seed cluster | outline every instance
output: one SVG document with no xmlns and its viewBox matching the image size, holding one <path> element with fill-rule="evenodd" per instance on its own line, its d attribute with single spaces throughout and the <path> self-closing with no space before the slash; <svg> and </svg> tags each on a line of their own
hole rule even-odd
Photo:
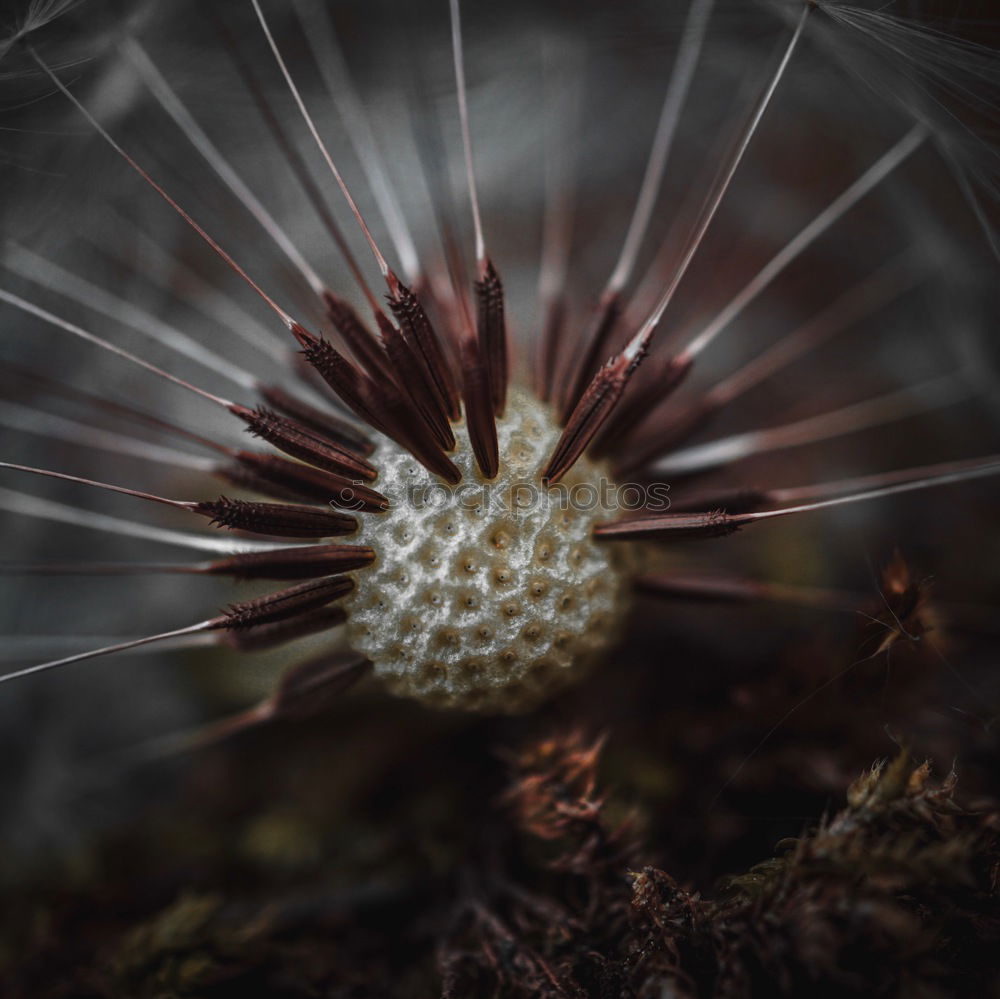
<svg viewBox="0 0 1000 999">
<path fill-rule="evenodd" d="M 787 365 L 890 304 L 925 279 L 927 263 L 906 250 L 825 305 L 822 312 L 717 382 L 712 368 L 687 397 L 671 398 L 696 368 L 703 353 L 791 264 L 934 135 L 924 114 L 806 225 L 705 326 L 663 344 L 666 313 L 709 232 L 799 43 L 814 3 L 801 4 L 782 57 L 734 135 L 678 260 L 671 235 L 650 260 L 648 279 L 659 300 L 643 303 L 630 293 L 649 242 L 672 137 L 708 23 L 711 2 L 692 2 L 675 73 L 671 73 L 646 171 L 614 270 L 591 308 L 584 310 L 586 287 L 570 274 L 572 199 L 546 197 L 534 397 L 511 386 L 505 291 L 487 244 L 474 172 L 458 0 L 450 4 L 456 90 L 476 251 L 471 289 L 456 239 L 423 262 L 403 220 L 382 212 L 404 274 L 420 275 L 418 295 L 392 270 L 339 170 L 261 8 L 252 6 L 287 89 L 351 211 L 385 282 L 384 304 L 350 250 L 256 69 L 245 67 L 246 84 L 305 194 L 335 242 L 371 313 L 327 287 L 171 89 L 135 39 L 128 42 L 129 60 L 167 113 L 313 290 L 328 322 L 312 331 L 293 316 L 142 166 L 32 48 L 31 61 L 122 159 L 263 302 L 301 350 L 298 364 L 340 399 L 339 414 L 285 384 L 266 384 L 204 343 L 118 295 L 8 240 L 14 273 L 221 374 L 255 398 L 230 401 L 124 347 L 1 287 L 0 302 L 158 376 L 224 411 L 277 452 L 230 446 L 126 404 L 85 393 L 35 371 L 14 374 L 47 392 L 217 452 L 207 464 L 196 455 L 154 453 L 143 439 L 64 421 L 55 438 L 211 473 L 252 496 L 181 499 L 48 469 L 0 461 L 0 469 L 65 481 L 189 512 L 221 529 L 270 538 L 233 554 L 225 541 L 175 539 L 228 557 L 179 565 L 76 563 L 69 570 L 97 574 L 149 571 L 229 576 L 289 584 L 197 623 L 3 674 L 1 681 L 161 641 L 200 636 L 242 649 L 265 649 L 346 623 L 356 659 L 343 668 L 306 663 L 288 673 L 293 698 L 277 693 L 252 719 L 302 712 L 304 690 L 344 691 L 344 680 L 374 670 L 394 691 L 437 705 L 496 711 L 525 710 L 578 675 L 613 642 L 623 618 L 626 578 L 647 595 L 817 602 L 787 587 L 674 570 L 649 574 L 633 543 L 723 537 L 753 525 L 999 473 L 996 456 L 775 488 L 720 484 L 703 478 L 735 462 L 863 431 L 952 402 L 967 388 L 954 373 L 901 397 L 899 390 L 803 419 L 688 443 L 743 393 L 784 372 Z M 41 507 L 39 499 L 18 494 L 0 503 L 7 510 L 163 541 L 162 529 L 117 523 L 92 511 Z M 642 489 L 614 493 L 598 456 L 623 480 L 633 474 L 653 487 L 677 474 L 669 510 L 644 501 Z M 59 564 L 26 570 L 56 575 L 68 569 Z M 375 148 L 360 155 L 378 169 Z M 324 74 L 330 59 L 313 53 Z"/>
<path fill-rule="evenodd" d="M 457 448 L 451 458 L 462 471 L 465 488 L 447 490 L 409 454 L 391 441 L 382 440 L 373 458 L 380 471 L 378 486 L 390 500 L 389 512 L 363 516 L 361 535 L 375 552 L 375 562 L 356 575 L 356 588 L 346 601 L 349 642 L 373 662 L 375 671 L 394 692 L 440 706 L 503 712 L 524 710 L 579 676 L 616 637 L 625 602 L 623 554 L 619 547 L 595 544 L 591 536 L 594 525 L 614 515 L 598 490 L 602 468 L 589 460 L 580 460 L 557 491 L 542 488 L 539 476 L 561 431 L 546 407 L 523 391 L 514 388 L 497 429 L 501 462 L 498 477 L 488 483 L 479 473 L 463 423 L 456 425 Z"/>
</svg>

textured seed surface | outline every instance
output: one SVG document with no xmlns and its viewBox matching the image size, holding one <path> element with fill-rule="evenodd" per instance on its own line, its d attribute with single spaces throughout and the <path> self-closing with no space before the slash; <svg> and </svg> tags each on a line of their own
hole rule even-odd
<svg viewBox="0 0 1000 999">
<path fill-rule="evenodd" d="M 624 609 L 626 592 L 622 550 L 590 540 L 593 525 L 614 515 L 599 489 L 604 469 L 583 458 L 566 477 L 561 490 L 544 490 L 539 476 L 561 433 L 547 408 L 520 390 L 512 391 L 498 429 L 500 468 L 497 478 L 486 483 L 476 466 L 463 424 L 456 427 L 458 445 L 452 457 L 464 476 L 458 489 L 447 489 L 397 445 L 382 438 L 372 460 L 380 472 L 376 485 L 391 501 L 389 513 L 363 515 L 359 537 L 377 553 L 373 564 L 355 575 L 357 586 L 347 600 L 349 642 L 373 662 L 375 673 L 396 693 L 417 698 L 433 705 L 502 712 L 528 710 L 551 692 L 576 679 L 616 637 Z"/>
</svg>

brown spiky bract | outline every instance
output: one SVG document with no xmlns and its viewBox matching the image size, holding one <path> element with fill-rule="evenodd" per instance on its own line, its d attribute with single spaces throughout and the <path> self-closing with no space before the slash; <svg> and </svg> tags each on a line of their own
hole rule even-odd
<svg viewBox="0 0 1000 999">
<path fill-rule="evenodd" d="M 601 369 L 588 386 L 567 420 L 564 432 L 542 476 L 545 483 L 557 483 L 587 449 L 593 439 L 617 406 L 628 383 L 645 355 L 644 351 L 632 360 L 620 354 L 610 359 Z"/>
<path fill-rule="evenodd" d="M 705 512 L 683 513 L 671 513 L 659 515 L 644 515 L 622 518 L 617 521 L 599 525 L 595 531 L 595 536 L 600 539 L 627 539 L 640 538 L 662 540 L 678 540 L 694 538 L 711 538 L 728 536 L 741 528 L 741 520 L 736 516 L 730 516 L 723 508 Z"/>
<path fill-rule="evenodd" d="M 327 292 L 322 296 L 328 317 L 359 363 L 368 370 L 382 373 L 386 378 L 391 378 L 391 372 L 384 348 L 362 321 L 351 305 L 336 295 Z"/>
<path fill-rule="evenodd" d="M 423 307 L 413 291 L 394 279 L 393 292 L 389 300 L 390 307 L 401 329 L 414 346 L 431 380 L 433 391 L 437 404 L 450 420 L 455 421 L 460 417 L 458 393 L 452 373 L 438 337 Z"/>
<path fill-rule="evenodd" d="M 198 503 L 195 511 L 210 518 L 213 525 L 218 527 L 272 536 L 291 538 L 318 538 L 349 534 L 358 528 L 356 519 L 348 515 L 317 507 L 297 505 L 265 503 L 221 497 L 217 500 Z"/>
<path fill-rule="evenodd" d="M 498 440 L 493 406 L 489 372 L 483 361 L 480 344 L 470 336 L 465 338 L 461 348 L 462 359 L 463 395 L 470 442 L 480 470 L 486 479 L 495 479 L 499 468 Z"/>
<path fill-rule="evenodd" d="M 369 456 L 375 447 L 370 440 L 355 426 L 342 419 L 308 404 L 293 393 L 276 386 L 261 386 L 259 390 L 263 399 L 269 405 L 302 424 L 309 429 L 338 443 L 364 457 Z"/>
<path fill-rule="evenodd" d="M 360 456 L 318 435 L 304 425 L 288 419 L 260 405 L 253 412 L 242 406 L 233 406 L 232 411 L 247 424 L 248 432 L 266 441 L 289 455 L 336 474 L 372 481 L 376 475 L 376 469 Z"/>
<path fill-rule="evenodd" d="M 277 592 L 231 605 L 220 620 L 220 626 L 233 631 L 297 618 L 304 613 L 327 605 L 345 596 L 353 587 L 353 580 L 342 576 L 333 576 L 299 583 Z"/>
<path fill-rule="evenodd" d="M 487 259 L 483 262 L 481 277 L 475 282 L 475 294 L 477 306 L 477 338 L 489 373 L 490 393 L 495 415 L 502 415 L 506 402 L 508 379 L 508 351 L 503 284 L 491 260 Z"/>
<path fill-rule="evenodd" d="M 299 462 L 290 461 L 275 455 L 240 450 L 233 453 L 233 461 L 220 467 L 215 473 L 221 478 L 235 485 L 272 497 L 297 501 L 306 500 L 364 510 L 379 510 L 387 507 L 387 500 L 382 495 L 358 482 Z"/>
<path fill-rule="evenodd" d="M 305 579 L 357 570 L 371 563 L 374 558 L 374 552 L 370 547 L 347 545 L 311 545 L 311 546 L 282 548 L 276 551 L 244 553 L 217 560 L 205 571 L 211 574 L 230 575 L 238 579 Z"/>
<path fill-rule="evenodd" d="M 568 420 L 594 375 L 600 361 L 609 351 L 609 344 L 613 330 L 621 316 L 621 298 L 619 294 L 613 293 L 606 296 L 598 303 L 590 324 L 583 337 L 584 351 L 568 376 L 569 382 L 563 392 L 562 414 L 564 422 Z"/>
</svg>

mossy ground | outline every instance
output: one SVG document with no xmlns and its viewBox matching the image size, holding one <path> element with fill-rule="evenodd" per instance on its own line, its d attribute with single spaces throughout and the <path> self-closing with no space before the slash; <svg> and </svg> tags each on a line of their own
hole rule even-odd
<svg viewBox="0 0 1000 999">
<path fill-rule="evenodd" d="M 675 640 L 668 656 L 653 641 L 626 649 L 583 684 L 533 716 L 494 719 L 435 712 L 366 687 L 322 719 L 253 730 L 215 748 L 131 775 L 148 802 L 86 846 L 8 870 L 3 922 L 4 995 L 33 997 L 480 996 L 989 996 L 999 987 L 995 957 L 1000 938 L 1000 817 L 992 801 L 998 769 L 995 737 L 983 723 L 955 712 L 940 663 L 920 646 L 898 648 L 888 675 L 884 659 L 864 663 L 811 701 L 802 698 L 833 673 L 856 639 L 820 628 L 811 639 L 790 634 L 783 657 L 711 659 Z M 729 786 L 725 780 L 771 725 L 799 704 Z M 957 789 L 947 772 L 954 757 L 960 774 Z"/>
</svg>

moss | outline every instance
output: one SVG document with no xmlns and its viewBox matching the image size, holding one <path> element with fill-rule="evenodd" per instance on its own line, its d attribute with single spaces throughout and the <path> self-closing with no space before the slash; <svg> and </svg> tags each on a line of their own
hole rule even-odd
<svg viewBox="0 0 1000 999">
<path fill-rule="evenodd" d="M 603 741 L 555 727 L 503 754 L 495 788 L 457 817 L 455 796 L 423 797 L 424 810 L 392 835 L 352 814 L 337 829 L 322 812 L 285 803 L 230 813 L 173 813 L 173 827 L 151 820 L 120 832 L 89 853 L 76 882 L 37 874 L 9 897 L 4 918 L 9 996 L 53 997 L 404 996 L 700 997 L 829 995 L 986 996 L 999 985 L 994 954 L 1000 939 L 1000 813 L 988 806 L 974 811 L 960 803 L 954 773 L 939 781 L 905 752 L 864 770 L 847 791 L 841 808 L 775 848 L 775 853 L 703 893 L 663 868 L 650 819 L 605 790 L 600 777 Z"/>
</svg>

